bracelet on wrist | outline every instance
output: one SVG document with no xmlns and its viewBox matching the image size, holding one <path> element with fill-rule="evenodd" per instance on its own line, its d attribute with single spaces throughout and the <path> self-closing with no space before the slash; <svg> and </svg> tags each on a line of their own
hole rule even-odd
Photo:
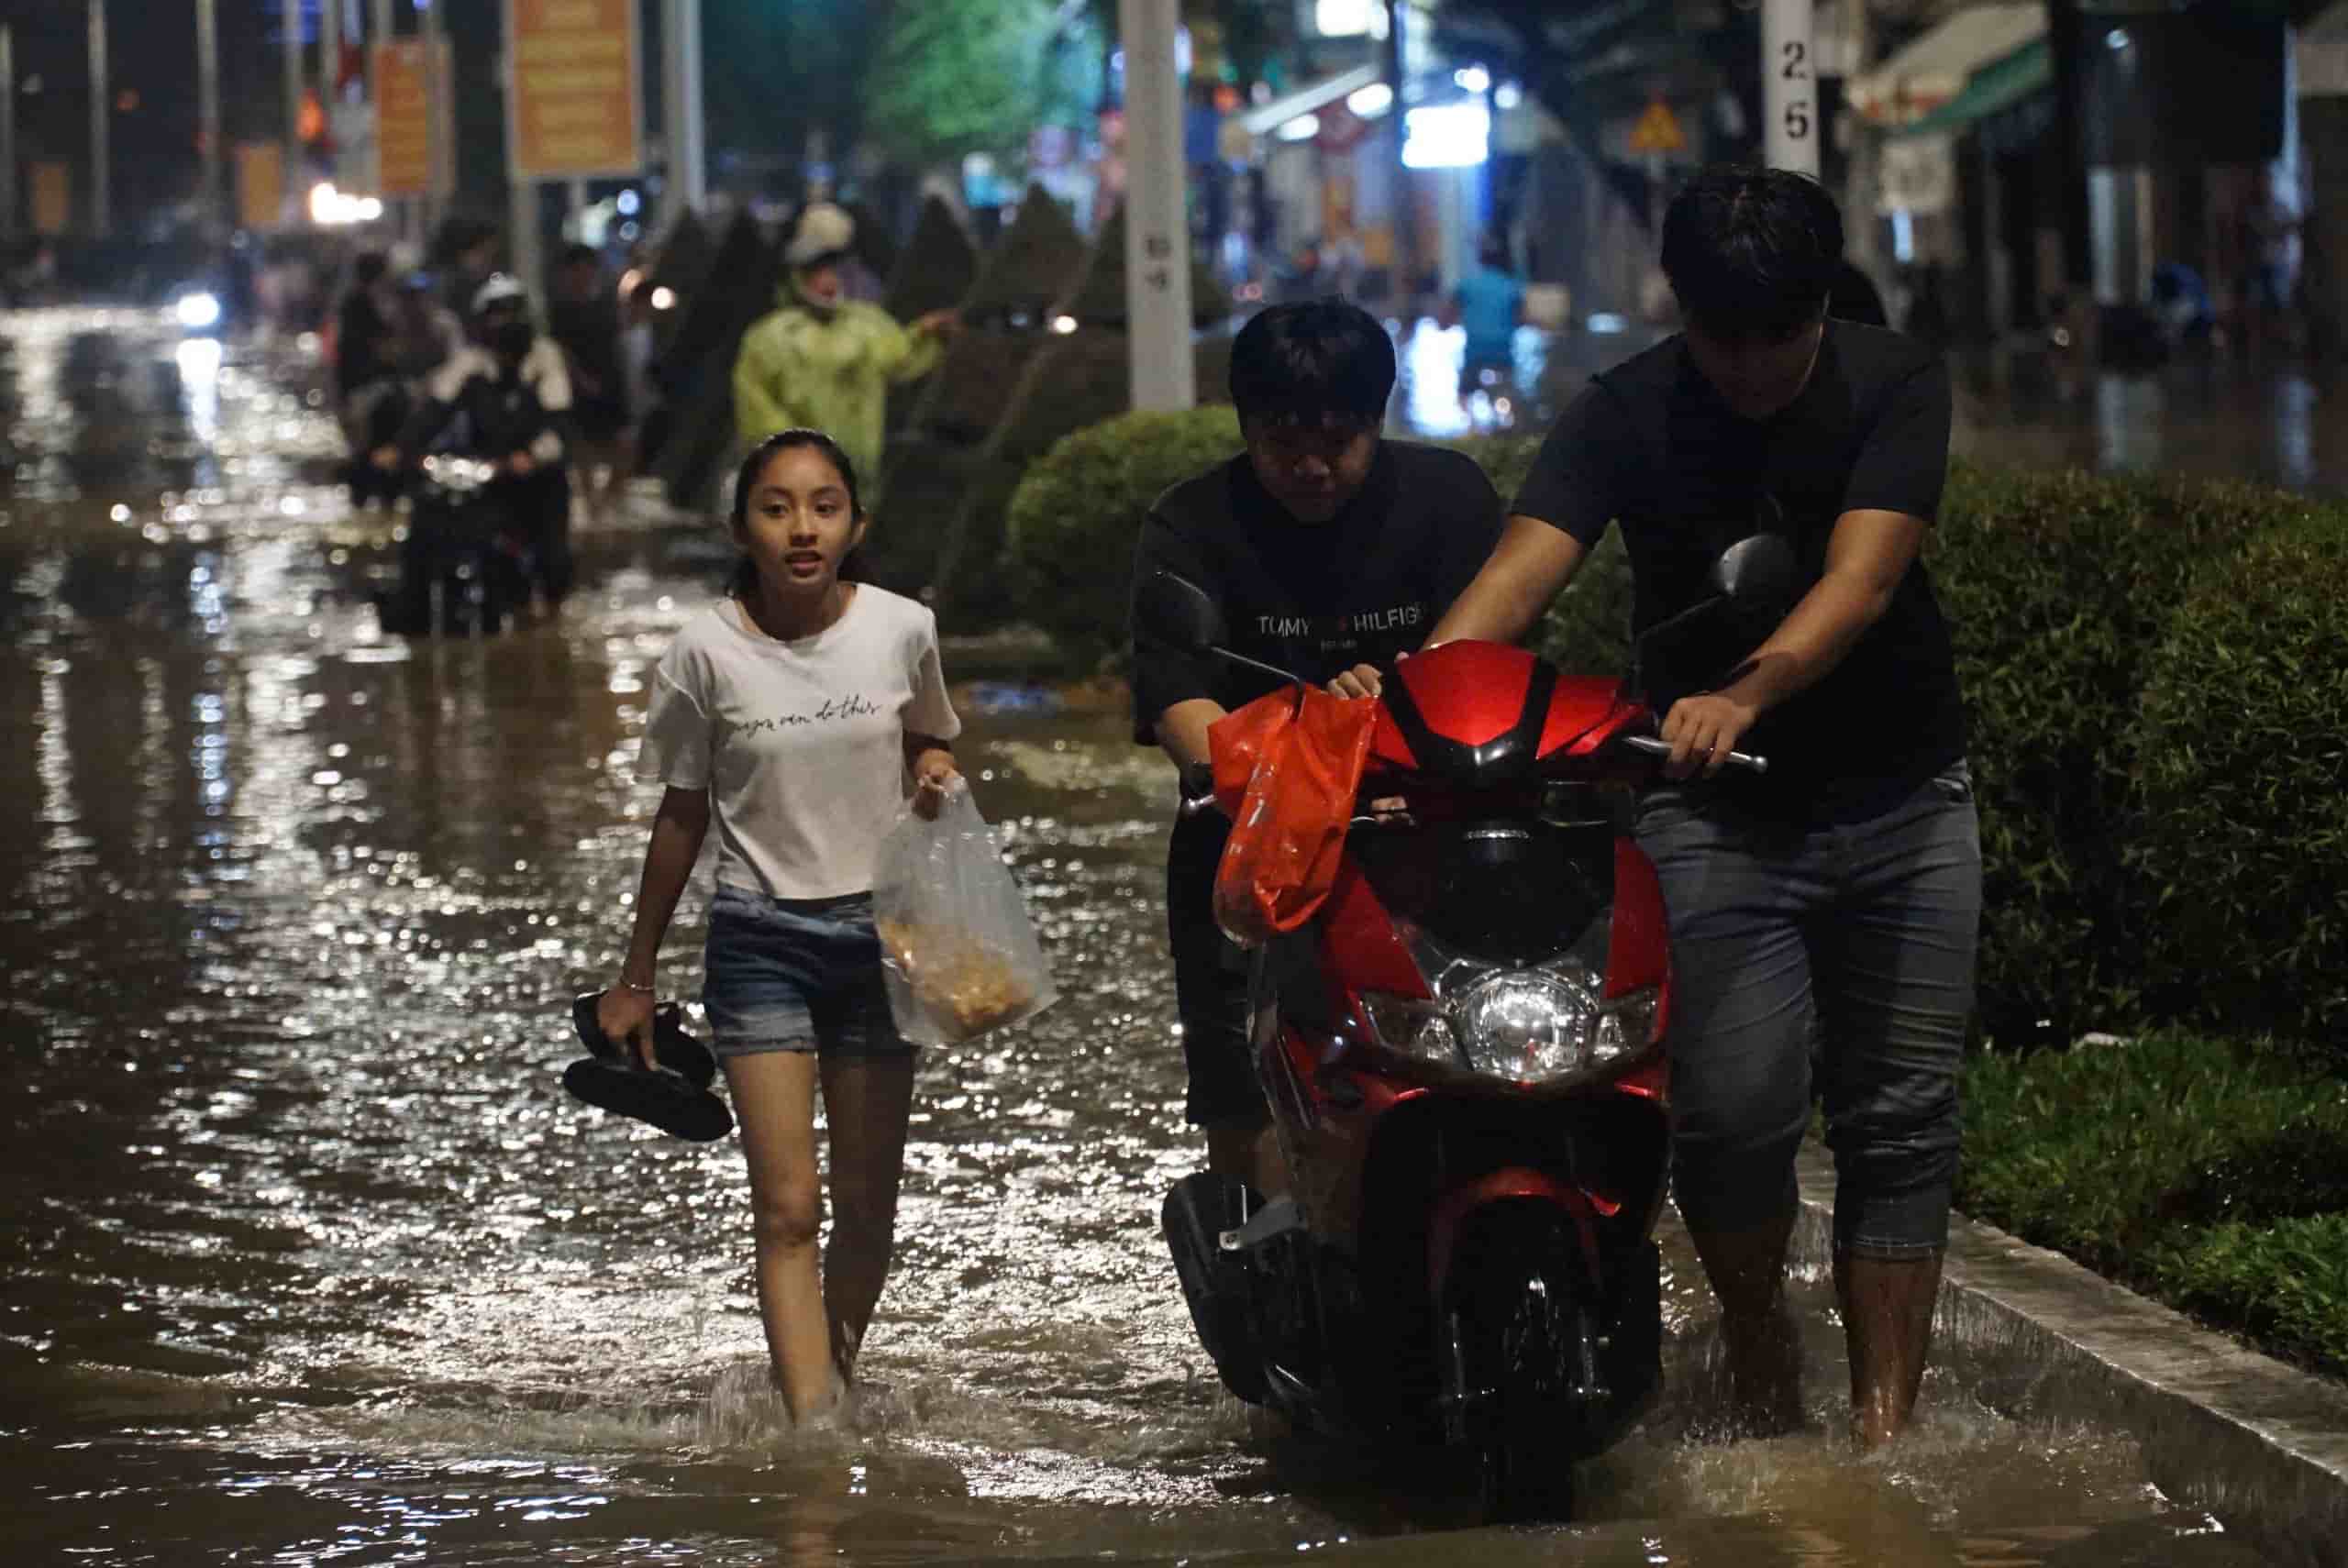
<svg viewBox="0 0 2348 1568">
<path fill-rule="evenodd" d="M 655 994 L 656 986 L 649 983 L 638 984 L 622 977 L 616 981 L 620 988 L 635 993 L 648 995 Z"/>
</svg>

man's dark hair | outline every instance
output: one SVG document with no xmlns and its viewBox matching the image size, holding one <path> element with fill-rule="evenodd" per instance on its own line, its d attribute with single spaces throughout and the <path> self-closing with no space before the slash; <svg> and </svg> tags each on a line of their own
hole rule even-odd
<svg viewBox="0 0 2348 1568">
<path fill-rule="evenodd" d="M 1320 301 L 1271 306 L 1245 325 L 1234 343 L 1229 379 L 1231 396 L 1242 421 L 1320 426 L 1332 425 L 1380 425 L 1398 375 L 1395 348 L 1379 321 L 1359 306 L 1333 296 Z"/>
<path fill-rule="evenodd" d="M 575 241 L 565 245 L 559 256 L 558 266 L 565 270 L 580 266 L 595 267 L 600 266 L 600 255 L 593 248 L 583 243 Z"/>
<path fill-rule="evenodd" d="M 371 287 L 384 276 L 388 269 L 388 259 L 383 252 L 375 249 L 360 252 L 353 263 L 353 276 L 357 284 L 362 288 Z"/>
<path fill-rule="evenodd" d="M 1723 167 L 1702 171 L 1674 196 L 1664 219 L 1660 262 L 1688 320 L 1707 336 L 1733 343 L 1783 342 L 1821 317 L 1841 266 L 1844 237 L 1841 215 L 1832 197 L 1814 180 L 1786 171 Z"/>
</svg>

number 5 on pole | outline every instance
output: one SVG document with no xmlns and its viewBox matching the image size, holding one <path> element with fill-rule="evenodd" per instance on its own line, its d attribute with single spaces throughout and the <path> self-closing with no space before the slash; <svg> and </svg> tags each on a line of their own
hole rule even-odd
<svg viewBox="0 0 2348 1568">
<path fill-rule="evenodd" d="M 1813 0 L 1763 0 L 1762 28 L 1765 148 L 1767 164 L 1815 177 L 1820 174 L 1818 88 L 1814 43 Z"/>
</svg>

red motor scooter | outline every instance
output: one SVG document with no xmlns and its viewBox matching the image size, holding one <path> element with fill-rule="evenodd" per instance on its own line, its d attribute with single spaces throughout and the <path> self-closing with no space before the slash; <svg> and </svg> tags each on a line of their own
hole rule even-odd
<svg viewBox="0 0 2348 1568">
<path fill-rule="evenodd" d="M 1313 920 L 1254 954 L 1250 1039 L 1294 1190 L 1268 1203 L 1238 1178 L 1203 1172 L 1178 1182 L 1164 1202 L 1163 1226 L 1201 1340 L 1231 1392 L 1318 1431 L 1438 1441 L 1471 1456 L 1490 1518 L 1560 1518 L 1571 1513 L 1574 1463 L 1609 1447 L 1648 1405 L 1660 1385 L 1660 1281 L 1654 1230 L 1667 1189 L 1668 944 L 1657 876 L 1629 834 L 1630 794 L 1667 754 L 1649 708 L 1615 679 L 1566 675 L 1531 654 L 1504 645 L 1454 642 L 1410 658 L 1386 678 L 1357 807 L 1334 887 Z M 1793 560 L 1782 539 L 1767 536 L 1734 546 L 1714 569 L 1715 599 L 1642 638 L 1641 655 L 1714 608 L 1787 599 Z M 1135 614 L 1151 638 L 1231 659 L 1213 602 L 1183 580 L 1164 574 L 1139 585 Z M 1185 780 L 1186 810 L 1204 804 L 1203 780 Z"/>
</svg>

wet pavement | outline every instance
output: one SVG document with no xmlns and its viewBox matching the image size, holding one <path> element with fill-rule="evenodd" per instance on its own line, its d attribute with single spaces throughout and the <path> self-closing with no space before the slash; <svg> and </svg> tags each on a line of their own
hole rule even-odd
<svg viewBox="0 0 2348 1568">
<path fill-rule="evenodd" d="M 1844 1370 L 1823 1281 L 1798 1283 L 1812 1369 L 1813 1430 L 1776 1442 L 1719 1443 L 1708 1305 L 1678 1237 L 1667 1250 L 1669 1395 L 1651 1420 L 1585 1474 L 1586 1516 L 1570 1528 L 1471 1530 L 1436 1467 L 1301 1441 L 1217 1393 L 1155 1233 L 1159 1193 L 1192 1165 L 1156 905 L 1169 778 L 1109 713 L 976 717 L 963 750 L 985 811 L 1005 828 L 1064 999 L 1034 1025 L 924 1062 L 897 1261 L 845 1430 L 793 1432 L 768 1393 L 748 1267 L 748 1197 L 734 1143 L 691 1147 L 583 1109 L 561 1093 L 569 996 L 615 972 L 653 801 L 626 778 L 652 661 L 730 561 L 709 525 L 648 514 L 582 538 L 582 590 L 560 621 L 486 643 L 384 640 L 361 594 L 387 563 L 383 519 L 350 516 L 323 478 L 337 444 L 296 354 L 184 345 L 149 317 L 52 313 L 0 318 L 12 482 L 0 504 L 0 1038 L 11 1088 L 0 1118 L 0 1533 L 28 1563 L 947 1563 L 996 1561 L 1273 1563 L 1326 1552 L 1371 1562 L 2202 1564 L 2261 1561 L 2237 1534 L 2160 1494 L 2126 1431 L 2035 1412 L 2026 1389 L 1977 1401 L 1961 1343 L 1932 1379 L 1923 1431 L 1892 1458 L 1860 1462 L 1831 1433 Z M 663 986 L 693 996 L 706 867 L 670 938 Z"/>
</svg>

